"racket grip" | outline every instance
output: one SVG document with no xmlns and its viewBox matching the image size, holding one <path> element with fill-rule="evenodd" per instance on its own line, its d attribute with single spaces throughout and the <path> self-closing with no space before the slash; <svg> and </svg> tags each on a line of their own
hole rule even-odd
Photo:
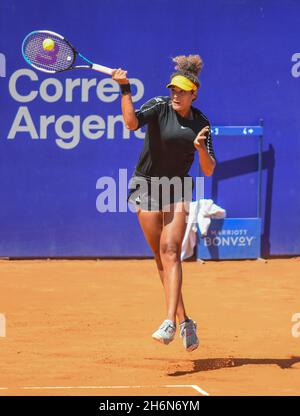
<svg viewBox="0 0 300 416">
<path fill-rule="evenodd" d="M 104 66 L 97 64 L 93 64 L 92 67 L 92 69 L 109 75 L 112 75 L 112 69 L 105 66 Z"/>
</svg>

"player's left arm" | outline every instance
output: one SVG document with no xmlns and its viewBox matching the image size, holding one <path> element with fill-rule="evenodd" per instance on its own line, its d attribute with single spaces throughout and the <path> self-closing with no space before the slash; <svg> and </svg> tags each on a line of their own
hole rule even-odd
<svg viewBox="0 0 300 416">
<path fill-rule="evenodd" d="M 202 171 L 205 176 L 210 176 L 213 174 L 216 164 L 216 162 L 212 148 L 210 132 L 210 127 L 206 126 L 199 132 L 194 141 L 194 145 L 198 152 L 199 161 Z"/>
</svg>

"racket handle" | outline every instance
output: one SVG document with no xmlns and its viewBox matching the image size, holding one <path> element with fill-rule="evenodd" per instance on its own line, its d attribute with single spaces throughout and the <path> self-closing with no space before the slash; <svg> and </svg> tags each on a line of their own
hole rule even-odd
<svg viewBox="0 0 300 416">
<path fill-rule="evenodd" d="M 97 64 L 93 64 L 92 66 L 92 70 L 93 69 L 100 72 L 110 75 L 112 75 L 112 69 L 105 66 L 104 66 Z"/>
</svg>

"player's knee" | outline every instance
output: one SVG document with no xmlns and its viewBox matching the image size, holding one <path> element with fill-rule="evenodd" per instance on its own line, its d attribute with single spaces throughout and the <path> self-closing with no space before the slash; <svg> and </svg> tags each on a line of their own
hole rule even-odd
<svg viewBox="0 0 300 416">
<path fill-rule="evenodd" d="M 170 261 L 175 262 L 180 260 L 181 247 L 180 246 L 177 242 L 168 242 L 161 244 L 160 255 L 161 253 L 161 258 L 166 261 Z"/>
</svg>

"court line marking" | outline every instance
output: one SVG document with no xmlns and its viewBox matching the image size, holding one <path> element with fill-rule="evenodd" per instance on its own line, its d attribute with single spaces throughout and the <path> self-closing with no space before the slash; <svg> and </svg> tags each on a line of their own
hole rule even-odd
<svg viewBox="0 0 300 416">
<path fill-rule="evenodd" d="M 0 390 L 47 390 L 51 389 L 52 390 L 75 389 L 132 389 L 137 388 L 135 389 L 150 388 L 191 388 L 200 393 L 204 396 L 209 396 L 209 393 L 204 390 L 197 385 L 174 385 L 152 386 L 148 386 L 144 385 L 142 386 L 35 386 L 13 387 L 9 388 L 5 387 L 0 387 Z"/>
</svg>

